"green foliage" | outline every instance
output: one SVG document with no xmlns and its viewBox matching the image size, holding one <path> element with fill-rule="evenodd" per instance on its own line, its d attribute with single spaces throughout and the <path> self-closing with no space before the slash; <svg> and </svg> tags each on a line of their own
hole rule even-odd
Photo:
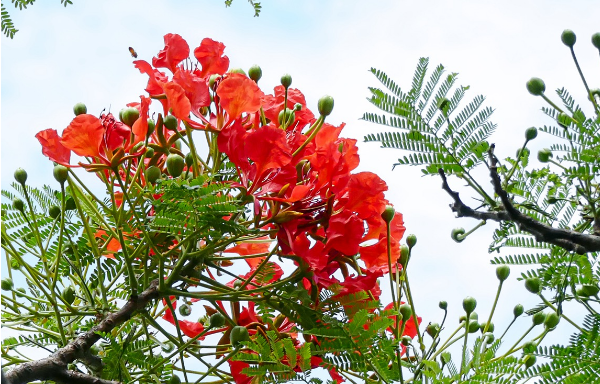
<svg viewBox="0 0 600 384">
<path fill-rule="evenodd" d="M 253 0 L 248 0 L 248 3 L 253 7 L 254 11 L 254 17 L 258 17 L 259 16 L 262 9 L 261 3 Z M 233 2 L 233 0 L 225 0 L 225 3 L 226 7 L 230 7 Z"/>
<path fill-rule="evenodd" d="M 487 141 L 496 126 L 488 120 L 494 110 L 483 106 L 484 98 L 479 95 L 463 107 L 459 106 L 468 87 L 454 87 L 456 73 L 445 76 L 441 64 L 428 74 L 428 59 L 421 59 L 417 66 L 410 91 L 405 92 L 381 71 L 372 69 L 373 73 L 386 90 L 371 88 L 370 102 L 381 110 L 382 114 L 364 113 L 363 120 L 398 129 L 392 132 L 366 135 L 365 142 L 379 142 L 385 148 L 394 148 L 410 152 L 394 165 L 419 165 L 425 175 L 443 174 L 446 190 L 454 200 L 453 210 L 463 216 L 478 218 L 482 222 L 468 233 L 463 230 L 466 237 L 484 223 L 486 216 L 499 222 L 489 252 L 518 248 L 520 253 L 492 258 L 492 265 L 527 265 L 533 268 L 521 274 L 521 278 L 538 277 L 543 288 L 554 292 L 554 297 L 527 312 L 533 314 L 550 308 L 560 314 L 565 301 L 577 302 L 590 312 L 584 323 L 572 337 L 570 346 L 539 347 L 535 354 L 550 361 L 524 370 L 524 358 L 516 359 L 511 352 L 499 357 L 478 351 L 482 344 L 478 339 L 470 351 L 465 351 L 467 365 L 474 370 L 469 375 L 448 363 L 450 376 L 444 376 L 433 361 L 423 362 L 430 371 L 423 374 L 439 382 L 453 382 L 468 377 L 469 382 L 521 382 L 536 378 L 544 383 L 564 382 L 568 383 L 593 382 L 598 376 L 598 313 L 582 287 L 587 285 L 595 293 L 600 277 L 599 253 L 594 249 L 578 254 L 572 251 L 568 242 L 561 243 L 545 233 L 556 227 L 572 234 L 570 239 L 582 236 L 597 237 L 600 218 L 600 137 L 600 102 L 589 90 L 578 63 L 576 65 L 593 106 L 593 113 L 585 112 L 564 87 L 555 91 L 562 104 L 560 108 L 545 95 L 540 96 L 551 106 L 542 108 L 542 112 L 554 123 L 538 127 L 537 131 L 551 135 L 555 141 L 547 150 L 553 156 L 540 165 L 531 161 L 528 143 L 538 135 L 532 132 L 514 157 L 508 157 L 501 161 L 494 156 L 494 147 Z M 492 191 L 486 190 L 474 176 L 473 170 L 483 163 L 493 177 L 495 173 L 512 206 L 527 218 L 522 220 L 508 213 L 496 187 Z M 481 202 L 477 208 L 464 211 L 464 204 L 451 188 L 453 176 L 465 181 Z M 490 349 L 497 348 L 498 339 Z"/>
<path fill-rule="evenodd" d="M 481 163 L 489 146 L 486 140 L 497 126 L 488 120 L 493 111 L 490 107 L 481 108 L 485 98 L 481 96 L 477 96 L 461 110 L 456 110 L 469 87 L 460 86 L 453 88 L 457 79 L 457 73 L 452 73 L 443 78 L 445 72 L 442 64 L 436 67 L 425 84 L 428 66 L 428 59 L 422 58 L 419 62 L 412 81 L 412 87 L 408 93 L 403 92 L 383 71 L 372 68 L 371 71 L 389 92 L 373 87 L 369 88 L 372 95 L 368 100 L 386 114 L 364 113 L 363 120 L 399 129 L 401 132 L 369 134 L 364 139 L 368 142 L 380 142 L 384 148 L 395 148 L 414 152 L 400 159 L 396 165 L 407 165 L 424 166 L 421 171 L 425 174 L 438 174 L 438 168 L 442 168 L 447 174 L 468 172 Z M 449 101 L 443 109 L 438 108 L 439 101 L 448 97 Z M 450 120 L 451 113 L 455 116 Z"/>
<path fill-rule="evenodd" d="M 4 2 L 2 2 L 1 9 L 1 29 L 3 34 L 7 37 L 13 39 L 15 34 L 18 32 L 9 14 L 4 5 Z M 27 9 L 28 6 L 33 4 L 36 0 L 11 0 L 14 7 L 20 10 Z M 61 4 L 65 6 L 72 5 L 72 0 L 61 0 Z"/>
</svg>

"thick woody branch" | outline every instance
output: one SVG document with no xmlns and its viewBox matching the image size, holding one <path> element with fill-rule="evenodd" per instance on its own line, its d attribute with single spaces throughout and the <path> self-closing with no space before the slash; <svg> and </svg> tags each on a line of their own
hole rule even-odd
<svg viewBox="0 0 600 384">
<path fill-rule="evenodd" d="M 89 350 L 101 337 L 98 333 L 107 333 L 128 320 L 137 312 L 144 309 L 148 304 L 159 297 L 158 286 L 158 280 L 154 280 L 146 290 L 136 297 L 132 296 L 120 310 L 110 314 L 91 330 L 80 335 L 74 340 L 48 357 L 43 359 L 21 364 L 6 373 L 6 378 L 10 384 L 23 384 L 38 380 L 51 380 L 58 383 L 93 384 L 118 384 L 114 381 L 104 380 L 90 375 L 68 370 L 67 365 L 77 360 L 98 364 L 98 361 L 92 362 Z"/>
<path fill-rule="evenodd" d="M 454 199 L 454 203 L 449 206 L 457 215 L 457 217 L 469 217 L 481 220 L 491 220 L 499 222 L 511 220 L 507 213 L 502 211 L 498 212 L 485 212 L 477 211 L 466 205 L 459 197 L 459 193 L 454 191 L 450 188 L 444 171 L 440 168 L 438 171 L 443 181 L 442 188 L 444 190 Z"/>
<path fill-rule="evenodd" d="M 522 230 L 531 234 L 540 242 L 544 242 L 558 246 L 566 250 L 582 254 L 589 252 L 596 252 L 600 251 L 600 236 L 595 234 L 586 234 L 566 229 L 556 228 L 538 221 L 515 208 L 507 193 L 502 187 L 501 179 L 497 171 L 498 160 L 493 153 L 494 148 L 493 144 L 488 152 L 491 162 L 489 167 L 491 180 L 496 194 L 500 197 L 503 207 L 500 211 L 491 211 L 484 212 L 475 210 L 467 205 L 460 199 L 459 194 L 451 189 L 447 181 L 446 175 L 442 169 L 438 170 L 443 182 L 442 187 L 452 198 L 455 201 L 450 206 L 453 212 L 456 212 L 457 217 L 469 217 L 481 220 L 491 220 L 499 222 L 505 221 L 517 223 Z"/>
</svg>

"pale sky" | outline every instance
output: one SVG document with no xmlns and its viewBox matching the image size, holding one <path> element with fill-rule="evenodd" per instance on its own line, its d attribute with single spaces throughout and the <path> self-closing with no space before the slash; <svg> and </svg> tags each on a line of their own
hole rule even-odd
<svg viewBox="0 0 600 384">
<path fill-rule="evenodd" d="M 600 7 L 596 0 L 558 1 L 422 1 L 262 0 L 263 12 L 256 18 L 246 0 L 236 0 L 228 10 L 221 0 L 131 0 L 74 0 L 74 5 L 63 8 L 58 0 L 38 1 L 25 11 L 10 10 L 19 31 L 13 41 L 2 36 L 1 188 L 8 189 L 17 166 L 27 169 L 32 186 L 53 185 L 52 165 L 41 153 L 41 148 L 34 136 L 40 130 L 53 127 L 60 132 L 71 122 L 73 104 L 85 101 L 89 113 L 97 115 L 105 108 L 116 112 L 129 102 L 138 101 L 148 79 L 134 68 L 128 47 L 135 47 L 140 59 L 149 60 L 163 48 L 163 35 L 174 32 L 184 37 L 193 49 L 205 36 L 224 43 L 233 68 L 260 64 L 264 74 L 259 84 L 265 93 L 271 92 L 283 73 L 291 73 L 294 86 L 305 94 L 309 108 L 316 110 L 317 99 L 328 93 L 336 99 L 330 123 L 347 123 L 344 136 L 359 139 L 361 169 L 378 173 L 390 186 L 387 196 L 404 215 L 407 232 L 419 236 L 409 271 L 418 311 L 424 322 L 441 321 L 438 300 L 449 301 L 449 329 L 457 324 L 463 297 L 470 295 L 478 299 L 478 313 L 488 313 L 498 284 L 487 251 L 494 225 L 490 224 L 459 245 L 449 239 L 452 227 L 472 228 L 474 220 L 454 218 L 448 206 L 451 200 L 441 189 L 439 178 L 421 178 L 419 169 L 391 166 L 403 153 L 363 142 L 364 134 L 388 130 L 359 120 L 364 112 L 377 112 L 366 100 L 369 86 L 380 86 L 369 70 L 372 66 L 384 71 L 407 91 L 419 57 L 430 56 L 430 69 L 442 62 L 450 72 L 460 72 L 458 84 L 471 86 L 465 101 L 481 93 L 496 111 L 491 119 L 499 125 L 491 141 L 497 144 L 497 154 L 513 156 L 522 143 L 525 128 L 550 124 L 540 110 L 543 100 L 529 95 L 524 85 L 532 75 L 544 79 L 548 91 L 565 86 L 586 109 L 586 97 L 568 49 L 560 41 L 561 30 L 569 28 L 577 34 L 576 52 L 591 87 L 600 87 L 600 59 L 589 38 L 600 29 Z M 529 308 L 536 302 L 516 279 L 520 271 L 514 267 L 495 315 L 496 328 L 502 330 L 512 318 L 512 309 L 519 301 Z M 532 145 L 533 153 L 550 142 L 542 134 Z M 556 332 L 566 338 L 574 330 L 563 321 Z M 490 186 L 484 171 L 480 184 Z M 451 184 L 458 191 L 462 187 L 455 179 Z M 389 287 L 382 281 L 383 291 Z"/>
</svg>

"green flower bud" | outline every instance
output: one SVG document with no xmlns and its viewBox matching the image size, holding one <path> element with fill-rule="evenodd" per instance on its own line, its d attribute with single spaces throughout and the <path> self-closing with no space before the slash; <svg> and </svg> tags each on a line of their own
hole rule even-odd
<svg viewBox="0 0 600 384">
<path fill-rule="evenodd" d="M 130 127 L 132 127 L 135 122 L 139 117 L 140 116 L 139 111 L 137 108 L 132 107 L 128 107 L 128 108 L 123 109 L 121 113 L 120 114 L 120 118 L 123 123 Z"/>
<path fill-rule="evenodd" d="M 226 320 L 224 316 L 220 313 L 217 312 L 210 316 L 209 320 L 209 324 L 210 328 L 219 328 L 223 326 L 224 326 Z"/>
<path fill-rule="evenodd" d="M 382 219 L 387 223 L 390 223 L 394 217 L 395 215 L 395 209 L 393 206 L 389 205 L 387 205 L 384 211 L 381 215 Z"/>
<path fill-rule="evenodd" d="M 192 166 L 194 162 L 193 154 L 194 153 L 190 152 L 185 156 L 185 163 L 188 168 Z"/>
<path fill-rule="evenodd" d="M 249 339 L 249 333 L 246 327 L 240 326 L 236 326 L 231 330 L 230 337 L 230 342 L 234 347 L 238 347 L 242 341 L 248 341 Z"/>
<path fill-rule="evenodd" d="M 76 209 L 76 205 L 74 200 L 73 197 L 69 197 L 66 199 L 65 206 L 65 210 L 74 210 Z"/>
<path fill-rule="evenodd" d="M 451 236 L 454 241 L 458 243 L 462 242 L 465 238 L 464 235 L 466 232 L 464 228 L 454 228 L 451 233 Z"/>
<path fill-rule="evenodd" d="M 25 207 L 24 206 L 24 202 L 19 198 L 14 198 L 12 202 L 13 207 L 17 210 L 23 212 L 24 212 Z"/>
<path fill-rule="evenodd" d="M 262 76 L 262 71 L 261 67 L 257 65 L 253 65 L 248 71 L 248 74 L 249 78 L 253 80 L 257 83 L 260 79 Z"/>
<path fill-rule="evenodd" d="M 561 127 L 566 128 L 571 124 L 572 120 L 572 118 L 567 114 L 563 112 L 560 112 L 557 117 L 557 122 Z"/>
<path fill-rule="evenodd" d="M 290 74 L 286 74 L 281 77 L 281 85 L 283 85 L 285 89 L 289 88 L 292 83 L 292 78 Z"/>
<path fill-rule="evenodd" d="M 190 305 L 184 303 L 179 307 L 179 311 L 180 315 L 186 317 L 190 315 L 192 311 Z"/>
<path fill-rule="evenodd" d="M 562 32 L 561 37 L 561 41 L 567 46 L 572 48 L 574 45 L 576 41 L 576 36 L 575 34 L 572 30 L 566 29 Z"/>
<path fill-rule="evenodd" d="M 406 335 L 401 337 L 401 342 L 403 346 L 408 347 L 412 342 L 412 338 L 409 336 Z"/>
<path fill-rule="evenodd" d="M 446 309 L 447 311 L 448 303 L 445 301 L 440 301 L 439 304 L 439 308 L 445 311 Z"/>
<path fill-rule="evenodd" d="M 538 152 L 538 160 L 543 163 L 547 163 L 551 157 L 553 157 L 551 150 L 547 148 L 544 148 Z"/>
<path fill-rule="evenodd" d="M 524 357 L 524 361 L 526 369 L 532 367 L 536 362 L 536 356 L 532 355 L 527 355 Z"/>
<path fill-rule="evenodd" d="M 87 112 L 87 108 L 85 104 L 80 102 L 76 104 L 75 104 L 73 108 L 73 109 L 75 116 L 88 113 Z"/>
<path fill-rule="evenodd" d="M 531 140 L 535 139 L 537 136 L 538 132 L 536 127 L 531 127 L 527 129 L 525 133 L 526 140 L 530 141 Z"/>
<path fill-rule="evenodd" d="M 233 68 L 229 70 L 228 73 L 236 73 L 246 75 L 246 72 L 241 68 Z"/>
<path fill-rule="evenodd" d="M 181 384 L 181 380 L 178 375 L 173 374 L 170 379 L 168 383 L 169 384 Z"/>
<path fill-rule="evenodd" d="M 185 165 L 185 161 L 183 157 L 177 154 L 170 154 L 167 158 L 166 163 L 168 172 L 172 177 L 176 177 L 180 176 L 183 171 Z"/>
<path fill-rule="evenodd" d="M 178 125 L 178 122 L 176 117 L 172 115 L 167 115 L 163 120 L 163 125 L 169 130 L 176 130 Z"/>
<path fill-rule="evenodd" d="M 280 112 L 278 116 L 278 121 L 280 125 L 293 123 L 295 119 L 295 112 L 288 108 L 286 108 Z"/>
<path fill-rule="evenodd" d="M 469 319 L 471 320 L 475 319 L 473 320 L 478 320 L 478 316 L 477 312 L 473 312 L 469 314 Z"/>
<path fill-rule="evenodd" d="M 544 326 L 549 329 L 551 329 L 555 328 L 558 324 L 560 320 L 560 318 L 556 312 L 549 312 L 551 313 L 547 314 L 544 322 Z"/>
<path fill-rule="evenodd" d="M 148 123 L 148 130 L 146 136 L 149 137 L 155 130 L 155 124 L 154 120 L 149 118 L 147 121 Z"/>
<path fill-rule="evenodd" d="M 431 323 L 427 326 L 426 331 L 434 340 L 436 338 L 440 331 L 440 325 L 437 323 Z"/>
<path fill-rule="evenodd" d="M 27 173 L 24 169 L 20 168 L 18 168 L 14 173 L 14 177 L 16 181 L 20 184 L 24 186 L 27 179 Z"/>
<path fill-rule="evenodd" d="M 21 287 L 15 290 L 16 295 L 19 297 L 24 297 L 26 294 L 27 293 L 25 289 Z"/>
<path fill-rule="evenodd" d="M 300 103 L 295 103 L 294 106 L 293 110 L 296 111 L 301 111 L 302 109 L 302 104 Z"/>
<path fill-rule="evenodd" d="M 13 286 L 13 282 L 12 279 L 9 278 L 5 278 L 0 281 L 0 288 L 5 291 L 8 291 L 12 290 Z"/>
<path fill-rule="evenodd" d="M 540 311 L 540 312 L 535 313 L 532 317 L 532 321 L 534 325 L 538 325 L 543 324 L 546 318 L 546 314 L 545 313 Z"/>
<path fill-rule="evenodd" d="M 533 353 L 536 349 L 537 348 L 537 344 L 535 342 L 531 341 L 528 341 L 523 344 L 523 352 L 527 354 Z"/>
<path fill-rule="evenodd" d="M 399 306 L 399 311 L 402 316 L 402 321 L 408 321 L 410 318 L 412 314 L 412 308 L 407 304 L 403 304 Z"/>
<path fill-rule="evenodd" d="M 412 234 L 411 234 L 407 236 L 406 241 L 409 248 L 413 248 L 416 244 L 417 243 L 417 239 L 416 235 Z"/>
<path fill-rule="evenodd" d="M 475 320 L 470 320 L 469 323 L 468 328 L 468 332 L 470 333 L 474 333 L 478 331 L 480 327 L 480 324 Z"/>
<path fill-rule="evenodd" d="M 62 165 L 55 165 L 53 169 L 53 175 L 56 181 L 57 181 L 62 185 L 68 178 L 68 168 Z"/>
<path fill-rule="evenodd" d="M 591 39 L 593 46 L 600 50 L 600 32 L 598 32 L 593 34 Z"/>
<path fill-rule="evenodd" d="M 600 289 L 597 284 L 583 284 L 581 287 L 582 296 L 586 296 L 587 297 L 591 296 L 595 296 L 599 293 Z"/>
<path fill-rule="evenodd" d="M 400 248 L 400 256 L 399 261 L 401 265 L 405 268 L 409 260 L 410 252 L 410 250 L 408 246 L 403 244 Z"/>
<path fill-rule="evenodd" d="M 494 323 L 489 323 L 487 330 L 487 332 L 493 332 L 495 328 Z M 486 323 L 482 323 L 481 325 L 480 323 L 480 329 L 482 333 L 483 333 L 485 329 Z"/>
<path fill-rule="evenodd" d="M 69 305 L 73 304 L 73 303 L 75 299 L 75 290 L 72 286 L 68 285 L 62 293 L 62 297 Z"/>
<path fill-rule="evenodd" d="M 535 96 L 539 96 L 543 94 L 545 91 L 545 83 L 540 78 L 532 77 L 526 84 L 527 89 L 529 93 Z"/>
<path fill-rule="evenodd" d="M 491 344 L 494 342 L 495 338 L 494 334 L 490 332 L 486 332 L 483 336 L 484 339 L 487 344 Z"/>
<path fill-rule="evenodd" d="M 470 297 L 466 297 L 463 301 L 463 308 L 467 314 L 468 314 L 472 313 L 475 309 L 477 305 L 477 304 L 476 300 L 472 297 L 468 296 Z"/>
<path fill-rule="evenodd" d="M 150 184 L 155 184 L 157 180 L 161 177 L 161 172 L 159 168 L 155 166 L 152 166 L 145 170 L 145 175 L 147 182 L 152 183 Z"/>
<path fill-rule="evenodd" d="M 536 277 L 531 277 L 533 278 L 527 278 L 525 281 L 525 285 L 526 289 L 532 293 L 537 294 L 541 291 L 541 283 L 540 279 Z"/>
<path fill-rule="evenodd" d="M 144 156 L 147 158 L 151 158 L 153 157 L 155 152 L 153 148 L 149 147 L 147 147 Z"/>
<path fill-rule="evenodd" d="M 496 275 L 500 282 L 504 282 L 509 276 L 510 274 L 510 270 L 509 266 L 505 265 L 503 265 L 496 268 Z"/>
<path fill-rule="evenodd" d="M 520 316 L 524 313 L 524 309 L 523 305 L 519 304 L 518 304 L 514 307 L 513 312 L 515 318 L 516 318 Z"/>
<path fill-rule="evenodd" d="M 334 100 L 332 96 L 326 95 L 319 99 L 318 104 L 318 110 L 321 116 L 326 116 L 330 115 L 333 109 L 334 105 Z"/>
<path fill-rule="evenodd" d="M 61 212 L 60 208 L 58 206 L 54 205 L 49 208 L 49 216 L 54 219 L 58 218 L 60 216 Z"/>
</svg>

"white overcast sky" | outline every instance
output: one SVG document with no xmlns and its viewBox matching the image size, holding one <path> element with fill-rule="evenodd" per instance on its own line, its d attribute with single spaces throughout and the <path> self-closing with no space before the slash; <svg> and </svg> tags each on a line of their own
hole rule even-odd
<svg viewBox="0 0 600 384">
<path fill-rule="evenodd" d="M 2 36 L 1 141 L 1 188 L 9 188 L 15 168 L 26 168 L 32 185 L 54 184 L 51 163 L 43 157 L 34 133 L 47 128 L 65 129 L 72 118 L 72 106 L 77 102 L 86 102 L 89 112 L 97 115 L 105 108 L 116 112 L 129 102 L 139 100 L 148 79 L 134 68 L 127 47 L 135 47 L 141 59 L 150 60 L 163 46 L 163 34 L 180 33 L 194 49 L 205 36 L 223 42 L 232 67 L 248 68 L 255 63 L 263 68 L 262 90 L 270 93 L 282 74 L 291 73 L 294 86 L 305 93 L 309 107 L 316 111 L 316 101 L 325 93 L 335 97 L 335 108 L 329 122 L 347 122 L 346 136 L 360 140 L 361 169 L 379 173 L 391 186 L 387 196 L 404 215 L 407 233 L 416 233 L 419 240 L 409 271 L 419 314 L 427 321 L 442 321 L 437 302 L 442 299 L 449 301 L 452 329 L 457 322 L 463 297 L 473 295 L 478 301 L 480 314 L 490 310 L 497 282 L 487 251 L 493 224 L 458 245 L 449 238 L 452 227 L 463 226 L 468 229 L 476 223 L 454 218 L 448 207 L 451 199 L 441 190 L 438 178 L 421 178 L 419 170 L 402 167 L 390 170 L 401 153 L 362 142 L 363 135 L 382 129 L 359 119 L 365 111 L 376 111 L 366 100 L 369 86 L 379 86 L 368 68 L 382 69 L 407 90 L 419 57 L 429 56 L 431 68 L 442 62 L 449 71 L 460 72 L 458 84 L 470 86 L 469 99 L 479 94 L 487 96 L 487 104 L 496 109 L 493 119 L 499 126 L 493 139 L 500 154 L 513 156 L 528 126 L 549 124 L 541 112 L 542 100 L 528 94 L 524 84 L 532 75 L 543 78 L 549 91 L 566 85 L 581 104 L 587 101 L 568 50 L 559 39 L 565 27 L 577 32 L 576 52 L 592 87 L 600 87 L 600 60 L 590 41 L 591 34 L 600 31 L 600 4 L 594 0 L 561 1 L 555 0 L 517 1 L 422 1 L 262 0 L 263 12 L 256 19 L 246 0 L 235 0 L 228 10 L 221 0 L 74 0 L 74 5 L 63 8 L 58 0 L 38 1 L 26 11 L 10 10 L 19 31 L 13 41 Z M 514 268 L 498 307 L 497 323 L 505 324 L 512 319 L 512 307 L 518 302 L 535 304 L 517 279 L 518 271 Z M 562 323 L 559 330 L 565 337 L 574 330 Z M 535 151 L 545 144 L 542 137 L 532 144 Z"/>
</svg>

